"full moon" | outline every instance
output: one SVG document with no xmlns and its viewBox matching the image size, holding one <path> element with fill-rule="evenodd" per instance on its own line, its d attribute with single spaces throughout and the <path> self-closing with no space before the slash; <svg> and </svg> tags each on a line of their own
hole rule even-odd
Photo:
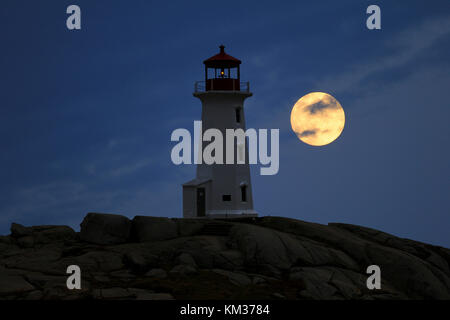
<svg viewBox="0 0 450 320">
<path fill-rule="evenodd" d="M 345 121 L 345 114 L 343 109 L 339 102 L 332 96 L 326 93 L 318 92 L 312 92 L 300 98 L 295 104 L 292 110 L 290 119 L 292 129 L 300 140 L 307 144 L 314 146 L 321 146 L 329 144 L 338 138 L 344 129 Z"/>
</svg>

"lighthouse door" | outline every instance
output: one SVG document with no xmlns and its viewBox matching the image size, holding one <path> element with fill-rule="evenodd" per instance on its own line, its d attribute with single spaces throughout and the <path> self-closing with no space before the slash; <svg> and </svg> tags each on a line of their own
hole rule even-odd
<svg viewBox="0 0 450 320">
<path fill-rule="evenodd" d="M 197 216 L 205 216 L 205 203 L 206 199 L 205 194 L 205 188 L 197 188 Z"/>
</svg>

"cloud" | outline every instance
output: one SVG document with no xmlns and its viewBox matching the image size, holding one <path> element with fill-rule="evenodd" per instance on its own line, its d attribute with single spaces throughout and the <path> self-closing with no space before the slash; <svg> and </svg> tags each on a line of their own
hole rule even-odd
<svg viewBox="0 0 450 320">
<path fill-rule="evenodd" d="M 315 136 L 317 132 L 317 130 L 304 130 L 306 131 L 302 131 L 302 132 L 297 134 L 300 138 L 305 137 Z"/>
<path fill-rule="evenodd" d="M 129 140 L 122 139 L 111 140 L 102 148 L 95 150 L 95 154 L 87 158 L 85 163 L 77 163 L 81 170 L 78 176 L 72 178 L 56 179 L 35 183 L 29 186 L 18 186 L 11 192 L 15 195 L 0 205 L 0 233 L 6 233 L 11 223 L 16 222 L 26 224 L 65 224 L 77 229 L 84 215 L 90 211 L 121 213 L 127 215 L 140 212 L 136 208 L 152 208 L 159 199 L 169 199 L 169 188 L 173 194 L 174 187 L 161 189 L 165 182 L 134 178 L 144 170 L 151 177 L 153 173 L 159 172 L 165 163 L 167 155 L 166 153 L 138 154 L 126 150 Z M 176 181 L 181 185 L 181 181 L 174 179 L 175 173 L 171 173 L 167 176 L 167 180 Z M 121 183 L 124 179 L 128 181 L 125 189 Z M 60 165 L 70 167 L 66 162 Z M 145 204 L 145 194 L 149 203 Z M 170 212 L 175 215 L 180 212 Z M 72 166 L 72 170 L 78 170 Z M 131 212 L 126 210 L 135 209 Z M 150 187 L 151 183 L 155 184 Z"/>
<path fill-rule="evenodd" d="M 362 63 L 349 68 L 347 72 L 331 75 L 318 81 L 315 87 L 327 90 L 331 90 L 335 93 L 341 93 L 352 92 L 364 85 L 364 81 L 380 72 L 386 72 L 391 69 L 403 66 L 411 62 L 431 47 L 444 36 L 450 34 L 450 16 L 439 19 L 429 19 L 417 27 L 413 27 L 398 33 L 391 37 L 387 38 L 385 45 L 387 51 L 393 51 L 394 53 L 385 56 L 381 56 L 370 61 L 365 61 Z"/>
<path fill-rule="evenodd" d="M 109 175 L 113 177 L 122 177 L 120 176 L 130 175 L 138 172 L 142 169 L 152 164 L 152 162 L 150 158 L 146 158 L 135 162 L 118 167 L 114 169 L 109 172 Z"/>
<path fill-rule="evenodd" d="M 336 109 L 337 107 L 337 105 L 335 101 L 331 99 L 327 99 L 330 101 L 320 101 L 316 103 L 306 106 L 305 109 L 307 112 L 308 110 L 310 114 L 315 114 L 319 112 L 321 112 L 326 109 Z"/>
<path fill-rule="evenodd" d="M 125 189 L 120 186 L 110 186 L 104 179 L 79 183 L 64 181 L 57 181 L 16 190 L 14 199 L 11 199 L 11 203 L 2 205 L 0 219 L 0 234 L 6 234 L 11 223 L 15 222 L 27 225 L 56 224 L 68 225 L 76 230 L 87 212 L 102 212 L 122 214 L 130 218 L 136 215 L 171 216 L 181 217 L 182 213 L 181 205 L 182 201 L 181 194 L 181 184 L 191 178 L 191 172 L 175 172 L 167 176 L 167 181 L 156 180 L 134 185 L 127 185 Z"/>
<path fill-rule="evenodd" d="M 387 74 L 394 69 L 412 63 L 422 55 L 427 53 L 430 47 L 438 43 L 445 35 L 450 34 L 450 16 L 440 18 L 431 18 L 419 24 L 388 36 L 384 44 L 385 52 L 393 52 L 370 60 L 366 59 L 353 65 L 347 65 L 345 72 L 335 71 L 311 83 L 311 88 L 325 92 L 331 92 L 338 100 L 341 95 L 350 93 L 356 96 L 363 97 L 368 95 L 373 96 L 372 92 L 382 89 L 391 78 L 387 77 L 383 82 L 375 79 L 377 87 L 366 90 L 371 85 L 365 79 L 374 79 L 375 76 Z M 279 66 L 270 67 L 270 73 L 261 73 L 259 78 L 259 93 L 246 103 L 246 112 L 252 112 L 252 108 L 267 111 L 247 115 L 252 121 L 253 126 L 280 128 L 289 128 L 288 115 L 299 96 L 281 97 L 264 93 L 271 92 L 271 88 L 288 88 L 295 87 L 299 80 L 299 76 L 285 77 L 286 70 Z M 283 51 L 275 50 L 269 54 L 258 56 L 251 62 L 256 65 L 266 65 L 275 60 L 282 60 Z M 369 105 L 357 104 L 359 107 L 358 112 L 367 112 Z M 274 106 L 280 110 L 277 114 L 273 114 Z M 310 110 L 314 113 L 320 106 Z M 349 105 L 348 101 L 344 106 L 345 110 Z M 281 136 L 287 131 L 280 132 Z"/>
<path fill-rule="evenodd" d="M 136 154 L 134 150 L 141 144 L 144 143 L 136 138 L 114 138 L 107 141 L 106 145 L 96 151 L 96 156 L 91 158 L 89 163 L 84 164 L 84 172 L 91 176 L 95 176 L 98 179 L 122 178 L 123 177 L 135 174 L 151 165 L 154 165 L 163 160 L 163 155 L 154 153 L 152 155 L 144 154 Z"/>
<path fill-rule="evenodd" d="M 55 181 L 47 183 L 19 189 L 15 191 L 15 195 L 10 204 L 4 204 L 1 208 L 2 214 L 0 217 L 0 221 L 2 228 L 6 228 L 8 223 L 15 222 L 20 222 L 24 220 L 31 221 L 41 220 L 45 218 L 45 224 L 48 220 L 51 224 L 62 223 L 68 218 L 73 219 L 73 216 L 82 215 L 86 213 L 87 208 L 96 206 L 100 203 L 106 205 L 111 204 L 118 194 L 109 190 L 100 192 L 92 190 L 87 183 L 82 183 L 66 181 Z"/>
</svg>

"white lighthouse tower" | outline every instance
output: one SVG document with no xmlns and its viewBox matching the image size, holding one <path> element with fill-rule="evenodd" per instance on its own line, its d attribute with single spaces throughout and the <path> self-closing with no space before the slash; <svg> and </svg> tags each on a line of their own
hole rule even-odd
<svg viewBox="0 0 450 320">
<path fill-rule="evenodd" d="M 183 184 L 183 217 L 188 218 L 203 217 L 218 218 L 252 216 L 258 216 L 253 208 L 252 190 L 248 160 L 248 146 L 245 142 L 245 163 L 239 163 L 235 160 L 233 164 L 216 164 L 197 164 L 196 179 Z M 223 44 L 219 53 L 204 61 L 205 69 L 205 81 L 199 81 L 195 83 L 195 91 L 193 95 L 202 101 L 202 133 L 211 128 L 219 129 L 223 136 L 226 137 L 226 129 L 245 129 L 244 100 L 252 95 L 249 89 L 249 83 L 240 82 L 240 67 L 241 61 L 225 53 Z M 234 155 L 238 155 L 237 144 L 234 144 Z M 205 146 L 204 141 L 199 149 L 202 153 Z M 224 147 L 223 154 L 225 160 L 226 151 Z"/>
</svg>

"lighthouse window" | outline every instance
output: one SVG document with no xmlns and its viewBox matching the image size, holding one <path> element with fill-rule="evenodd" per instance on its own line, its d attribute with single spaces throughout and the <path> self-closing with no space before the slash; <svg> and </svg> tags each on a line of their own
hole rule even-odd
<svg viewBox="0 0 450 320">
<path fill-rule="evenodd" d="M 241 200 L 242 202 L 246 202 L 247 200 L 247 187 L 248 186 L 245 185 L 241 186 Z"/>
<path fill-rule="evenodd" d="M 241 123 L 241 108 L 237 108 L 235 109 L 236 113 L 236 121 L 237 123 Z"/>
<path fill-rule="evenodd" d="M 222 201 L 226 202 L 227 201 L 231 201 L 231 195 L 222 195 Z"/>
</svg>

